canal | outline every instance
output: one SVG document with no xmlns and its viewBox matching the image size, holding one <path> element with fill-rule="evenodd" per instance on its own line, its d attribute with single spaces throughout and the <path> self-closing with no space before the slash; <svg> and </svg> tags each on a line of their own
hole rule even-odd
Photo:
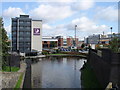
<svg viewBox="0 0 120 90">
<path fill-rule="evenodd" d="M 80 67 L 81 69 L 84 63 L 84 61 L 85 61 L 87 60 L 82 58 L 76 57 L 44 57 L 46 58 L 34 59 L 29 59 L 31 63 L 31 76 L 30 74 L 31 80 L 31 87 L 34 88 L 79 88 L 83 87 L 81 85 L 81 76 Z"/>
</svg>

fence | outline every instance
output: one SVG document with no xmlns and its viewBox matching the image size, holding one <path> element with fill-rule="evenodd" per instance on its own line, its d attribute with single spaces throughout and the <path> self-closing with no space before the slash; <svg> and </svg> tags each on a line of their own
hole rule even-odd
<svg viewBox="0 0 120 90">
<path fill-rule="evenodd" d="M 10 55 L 6 57 L 7 61 L 7 65 L 10 66 L 16 67 L 20 67 L 20 55 L 16 54 L 10 54 Z"/>
</svg>

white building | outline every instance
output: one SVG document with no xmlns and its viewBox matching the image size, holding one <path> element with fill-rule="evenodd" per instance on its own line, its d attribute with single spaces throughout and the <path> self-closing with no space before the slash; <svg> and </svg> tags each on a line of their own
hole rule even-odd
<svg viewBox="0 0 120 90">
<path fill-rule="evenodd" d="M 34 50 L 40 52 L 42 51 L 42 21 L 40 20 L 32 20 L 32 28 L 31 32 L 32 30 L 31 37 L 32 37 L 31 40 L 31 50 L 34 51 Z"/>
<path fill-rule="evenodd" d="M 29 18 L 29 15 L 20 15 L 20 17 L 12 18 L 12 31 L 11 29 L 12 33 L 12 51 L 14 52 L 27 53 L 37 51 L 37 52 L 41 52 L 42 50 L 42 20 L 32 20 L 32 18 Z"/>
</svg>

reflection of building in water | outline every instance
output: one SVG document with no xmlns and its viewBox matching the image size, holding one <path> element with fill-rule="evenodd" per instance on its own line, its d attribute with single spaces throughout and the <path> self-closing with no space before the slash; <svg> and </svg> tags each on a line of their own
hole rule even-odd
<svg viewBox="0 0 120 90">
<path fill-rule="evenodd" d="M 63 58 L 63 63 L 66 64 L 67 64 L 67 58 Z"/>
<path fill-rule="evenodd" d="M 42 86 L 42 62 L 39 61 L 39 63 L 36 63 L 40 65 L 32 64 L 31 68 L 32 72 L 31 71 L 32 75 L 31 73 L 32 81 L 32 88 L 41 88 Z"/>
</svg>

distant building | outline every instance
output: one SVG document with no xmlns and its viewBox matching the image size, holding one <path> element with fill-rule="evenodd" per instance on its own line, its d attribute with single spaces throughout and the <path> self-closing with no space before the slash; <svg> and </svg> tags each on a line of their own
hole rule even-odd
<svg viewBox="0 0 120 90">
<path fill-rule="evenodd" d="M 57 39 L 54 37 L 47 36 L 45 37 L 46 36 L 42 37 L 42 45 L 43 49 L 49 49 L 58 47 L 58 39 Z"/>
<path fill-rule="evenodd" d="M 112 34 L 108 34 L 108 38 L 112 38 L 116 37 L 120 38 L 120 33 L 114 33 Z"/>
<path fill-rule="evenodd" d="M 42 50 L 42 20 L 32 20 L 32 18 L 29 18 L 29 15 L 20 15 L 20 17 L 12 18 L 12 51 L 16 51 L 14 52 L 18 51 L 22 53 L 35 52 L 33 51 L 41 52 Z"/>
<path fill-rule="evenodd" d="M 63 45 L 63 36 L 57 36 L 56 39 L 58 39 L 58 47 L 62 47 Z"/>
<path fill-rule="evenodd" d="M 66 48 L 74 46 L 74 44 L 75 38 L 70 37 L 70 36 L 65 38 L 62 36 L 58 36 L 56 37 L 58 40 L 58 47 L 62 47 Z M 76 40 L 76 46 L 78 46 L 79 42 L 77 37 Z"/>
<path fill-rule="evenodd" d="M 84 42 L 87 44 L 109 44 L 109 42 L 110 42 L 112 38 L 116 37 L 120 38 L 120 34 L 118 34 L 112 33 L 114 34 L 103 35 L 97 34 L 99 35 L 94 35 L 88 36 L 88 37 L 84 39 Z"/>
<path fill-rule="evenodd" d="M 100 34 L 96 35 L 94 34 L 90 36 L 88 36 L 87 39 L 86 37 L 84 42 L 87 44 L 98 44 L 100 41 Z"/>
</svg>

